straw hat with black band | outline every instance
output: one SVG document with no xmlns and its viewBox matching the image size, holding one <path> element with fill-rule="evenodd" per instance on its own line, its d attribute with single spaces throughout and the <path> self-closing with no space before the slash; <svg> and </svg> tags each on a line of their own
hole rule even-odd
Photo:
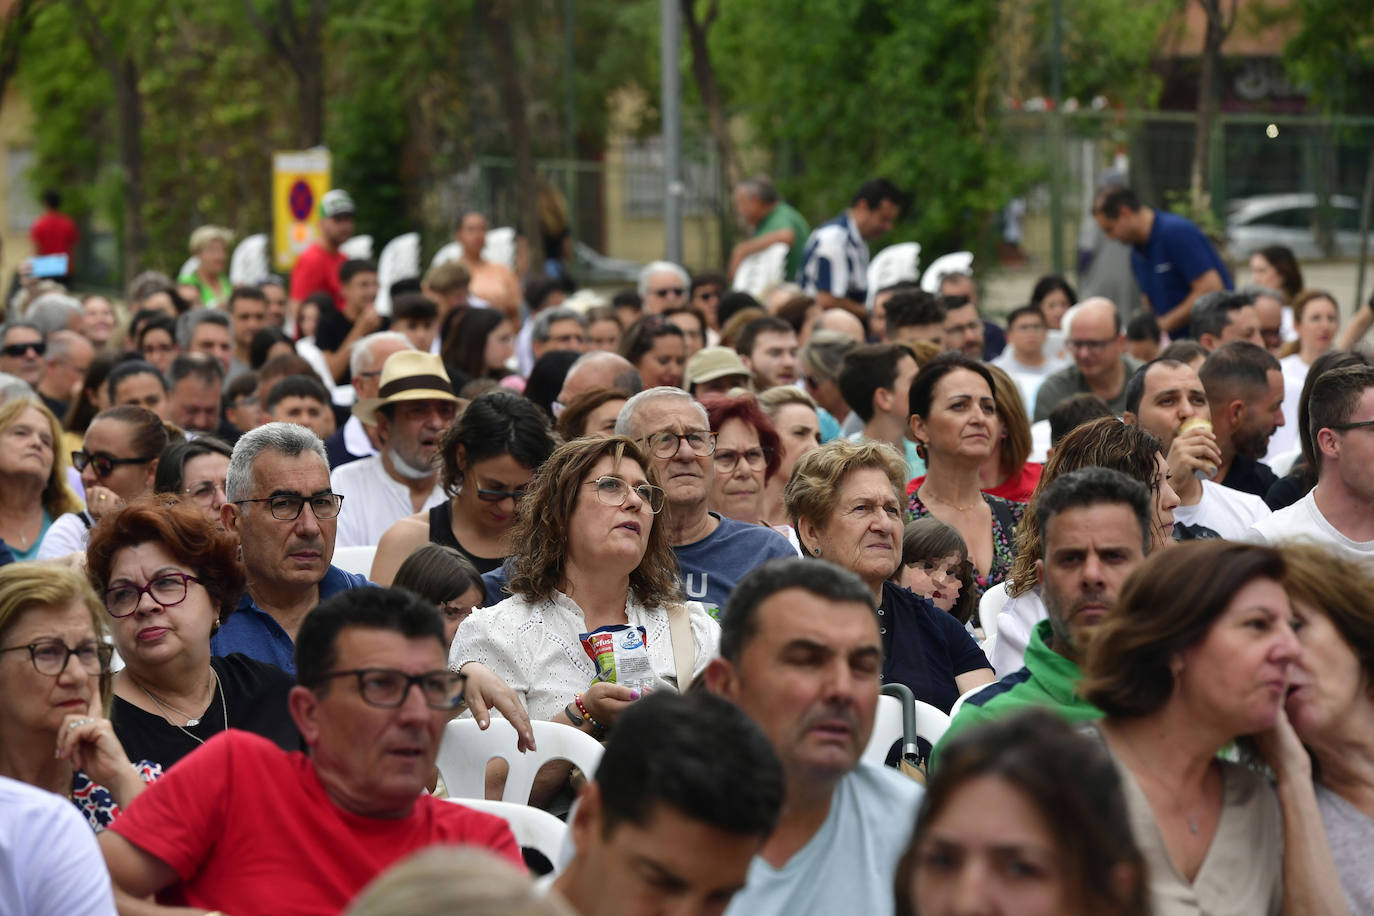
<svg viewBox="0 0 1374 916">
<path fill-rule="evenodd" d="M 381 372 L 378 397 L 362 400 L 354 405 L 353 412 L 365 425 L 376 425 L 377 410 L 386 405 L 415 400 L 438 400 L 459 404 L 459 400 L 452 391 L 449 377 L 439 355 L 411 350 L 395 352 L 385 361 Z"/>
</svg>

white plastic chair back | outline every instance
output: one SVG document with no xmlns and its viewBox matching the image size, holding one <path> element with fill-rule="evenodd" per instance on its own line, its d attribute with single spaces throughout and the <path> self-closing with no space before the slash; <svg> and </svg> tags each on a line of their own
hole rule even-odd
<svg viewBox="0 0 1374 916">
<path fill-rule="evenodd" d="M 230 282 L 235 286 L 257 284 L 271 273 L 269 262 L 269 239 L 266 234 L 258 233 L 244 238 L 235 248 L 230 260 L 229 273 Z"/>
<path fill-rule="evenodd" d="M 882 766 L 893 744 L 905 738 L 904 731 L 902 701 L 896 697 L 885 694 L 879 694 L 871 737 L 861 757 L 863 761 Z"/>
<path fill-rule="evenodd" d="M 505 819 L 509 825 L 518 845 L 522 847 L 536 849 L 552 863 L 558 863 L 569 826 L 553 815 L 541 809 L 509 802 L 470 798 L 450 798 L 449 801 L 477 811 L 488 813 Z"/>
<path fill-rule="evenodd" d="M 369 235 L 354 235 L 339 246 L 339 250 L 349 259 L 369 260 L 373 257 L 373 237 Z"/>
<path fill-rule="evenodd" d="M 183 264 L 173 280 L 178 282 L 180 278 L 192 273 L 198 269 L 200 263 L 198 256 L 192 256 Z"/>
<path fill-rule="evenodd" d="M 915 701 L 917 725 L 917 735 L 932 745 L 936 744 L 943 736 L 950 724 L 950 717 L 936 707 L 919 700 Z"/>
<path fill-rule="evenodd" d="M 941 278 L 946 275 L 956 273 L 972 274 L 973 253 L 968 251 L 961 251 L 940 256 L 933 261 L 926 270 L 921 279 L 921 288 L 925 291 L 932 294 L 938 294 Z"/>
<path fill-rule="evenodd" d="M 502 264 L 515 272 L 517 250 L 516 233 L 514 227 L 500 227 L 487 232 L 481 256 L 482 260 Z"/>
<path fill-rule="evenodd" d="M 769 246 L 764 250 L 751 255 L 742 260 L 735 273 L 732 289 L 749 293 L 757 298 L 768 288 L 784 280 L 786 260 L 789 248 L 785 243 L 778 242 Z"/>
<path fill-rule="evenodd" d="M 1032 462 L 1043 463 L 1047 460 L 1051 444 L 1051 432 L 1049 420 L 1045 419 L 1031 424 L 1032 448 L 1027 460 Z M 1027 412 L 1033 414 L 1034 404 L 1026 404 Z"/>
<path fill-rule="evenodd" d="M 369 576 L 377 548 L 375 545 L 336 547 L 330 564 L 347 572 Z"/>
<path fill-rule="evenodd" d="M 1004 581 L 988 588 L 981 597 L 978 608 L 978 618 L 985 633 L 995 632 L 997 616 L 1009 600 L 1006 582 Z"/>
<path fill-rule="evenodd" d="M 356 398 L 356 392 L 351 385 L 337 385 L 333 379 L 323 353 L 315 343 L 312 336 L 296 341 L 296 352 L 314 368 L 321 381 L 331 393 L 331 399 L 334 404 L 343 407 L 350 406 Z"/>
<path fill-rule="evenodd" d="M 981 684 L 971 689 L 960 695 L 952 706 L 950 711 L 949 718 L 952 721 L 966 700 L 976 694 L 992 686 L 992 684 Z"/>
<path fill-rule="evenodd" d="M 492 758 L 499 757 L 507 762 L 509 769 L 502 800 L 519 804 L 527 804 L 538 768 L 552 760 L 566 760 L 577 766 L 590 778 L 598 766 L 603 749 L 597 741 L 582 731 L 559 723 L 535 720 L 531 722 L 538 750 L 522 754 L 517 751 L 517 737 L 514 727 L 502 718 L 492 717 L 488 729 L 483 732 L 471 716 L 451 721 L 447 726 L 436 760 L 436 764 L 450 795 L 455 798 L 485 798 L 485 767 Z"/>
<path fill-rule="evenodd" d="M 431 267 L 437 266 L 444 263 L 460 259 L 463 253 L 462 245 L 456 241 L 452 241 L 441 247 L 435 254 L 431 262 Z"/>
<path fill-rule="evenodd" d="M 904 281 L 915 281 L 920 278 L 919 261 L 921 246 L 916 241 L 888 246 L 873 257 L 869 264 L 867 275 L 867 288 L 866 307 L 871 311 L 877 291 Z"/>
<path fill-rule="evenodd" d="M 420 273 L 420 237 L 417 232 L 403 234 L 393 239 L 383 248 L 378 264 L 378 281 L 379 287 L 374 306 L 379 315 L 389 316 L 391 311 L 390 287 L 394 282 L 418 277 Z"/>
<path fill-rule="evenodd" d="M 1279 454 L 1270 464 L 1271 470 L 1280 477 L 1285 477 L 1290 473 L 1294 465 L 1302 456 L 1301 448 L 1299 448 Z"/>
</svg>

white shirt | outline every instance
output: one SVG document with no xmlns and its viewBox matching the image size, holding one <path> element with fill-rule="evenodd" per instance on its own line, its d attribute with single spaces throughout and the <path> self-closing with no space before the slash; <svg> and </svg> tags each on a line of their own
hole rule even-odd
<svg viewBox="0 0 1374 916">
<path fill-rule="evenodd" d="M 587 631 L 583 610 L 565 594 L 556 591 L 551 599 L 531 604 L 517 594 L 493 606 L 477 609 L 461 623 L 450 652 L 451 668 L 472 660 L 484 664 L 521 696 L 531 719 L 550 720 L 578 694 L 587 690 L 598 670 L 581 646 L 580 635 Z M 655 676 L 675 688 L 677 679 L 668 615 L 664 608 L 643 608 L 631 594 L 626 603 L 628 625 L 645 627 L 648 653 Z M 693 680 L 703 672 L 710 660 L 719 653 L 720 626 L 697 601 L 686 601 L 694 650 Z"/>
<path fill-rule="evenodd" d="M 67 513 L 54 520 L 45 534 L 35 558 L 39 561 L 53 560 L 75 552 L 85 553 L 89 539 L 89 529 L 79 513 Z"/>
<path fill-rule="evenodd" d="M 1374 569 L 1374 540 L 1361 542 L 1349 538 L 1336 529 L 1321 513 L 1316 503 L 1316 494 L 1320 484 L 1299 501 L 1281 509 L 1255 524 L 1248 530 L 1246 540 L 1272 545 L 1285 541 L 1300 541 L 1313 542 L 1335 549 L 1349 558 Z"/>
<path fill-rule="evenodd" d="M 991 662 L 995 672 L 1002 677 L 1024 668 L 1024 656 L 1032 628 L 1038 622 L 1047 618 L 1048 613 L 1037 587 L 1009 599 L 998 614 L 996 622 L 996 640 Z"/>
<path fill-rule="evenodd" d="M 756 855 L 750 864 L 746 886 L 734 897 L 724 916 L 793 916 L 797 914 L 850 914 L 866 916 L 890 916 L 894 910 L 894 888 L 896 866 L 909 841 L 924 787 L 893 769 L 861 762 L 856 769 L 844 777 L 835 788 L 828 815 L 816 834 L 779 869 Z"/>
<path fill-rule="evenodd" d="M 376 545 L 385 531 L 396 522 L 415 513 L 409 489 L 387 474 L 379 455 L 347 463 L 331 471 L 332 490 L 345 497 L 338 519 L 336 546 L 343 547 Z M 448 498 L 437 481 L 422 507 L 422 511 L 439 504 Z"/>
<path fill-rule="evenodd" d="M 9 916 L 114 916 L 115 910 L 110 877 L 93 832 L 85 819 L 67 799 L 12 779 L 0 777 L 0 859 L 0 912 Z"/>
<path fill-rule="evenodd" d="M 1189 506 L 1179 505 L 1174 510 L 1175 523 L 1192 527 L 1199 526 L 1210 530 L 1211 534 L 1202 534 L 1230 540 L 1245 540 L 1250 527 L 1269 517 L 1272 512 L 1261 498 L 1253 494 L 1243 492 L 1206 480 L 1202 480 L 1202 496 L 1197 504 Z"/>
<path fill-rule="evenodd" d="M 1281 409 L 1285 423 L 1271 435 L 1264 462 L 1269 465 L 1280 456 L 1300 448 L 1298 420 L 1298 411 L 1302 390 L 1310 366 L 1303 362 L 1298 354 L 1294 353 L 1279 360 L 1284 382 L 1284 398 Z"/>
</svg>

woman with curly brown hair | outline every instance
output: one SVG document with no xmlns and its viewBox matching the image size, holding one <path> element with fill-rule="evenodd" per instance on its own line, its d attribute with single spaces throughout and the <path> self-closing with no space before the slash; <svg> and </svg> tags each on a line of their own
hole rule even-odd
<svg viewBox="0 0 1374 916">
<path fill-rule="evenodd" d="M 287 710 L 287 697 L 295 680 L 276 667 L 238 654 L 212 658 L 210 636 L 236 607 L 246 579 L 237 557 L 237 538 L 209 520 L 196 505 L 166 496 L 147 496 L 106 515 L 93 529 L 87 551 L 87 574 L 109 616 L 114 643 L 126 665 L 114 676 L 111 718 L 116 735 L 132 757 L 156 762 L 166 769 L 219 733 L 233 727 L 262 735 L 287 750 L 300 750 L 300 738 Z"/>
<path fill-rule="evenodd" d="M 654 523 L 664 501 L 664 492 L 653 481 L 651 464 L 632 439 L 618 436 L 575 440 L 558 448 L 535 476 L 519 511 L 511 542 L 521 546 L 508 562 L 510 599 L 477 611 L 461 623 L 449 657 L 452 668 L 478 661 L 493 670 L 519 695 L 532 719 L 551 720 L 600 735 L 641 692 L 624 684 L 628 672 L 621 669 L 623 647 L 646 650 L 649 670 L 637 683 L 682 690 L 718 651 L 719 626 L 698 602 L 683 602 L 676 576 L 676 565 L 662 525 Z M 584 644 L 599 631 L 615 635 L 615 663 L 610 666 L 595 662 Z M 638 664 L 645 662 L 643 651 L 636 653 Z"/>
</svg>

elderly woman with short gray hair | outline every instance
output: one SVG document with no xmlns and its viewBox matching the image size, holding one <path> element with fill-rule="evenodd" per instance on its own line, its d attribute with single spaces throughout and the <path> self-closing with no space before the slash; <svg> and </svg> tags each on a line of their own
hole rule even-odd
<svg viewBox="0 0 1374 916">
<path fill-rule="evenodd" d="M 907 684 L 918 699 L 947 712 L 960 694 L 995 679 L 992 670 L 982 651 L 954 617 L 889 580 L 900 564 L 903 524 L 902 489 L 906 480 L 906 463 L 889 445 L 836 439 L 804 454 L 797 462 L 783 494 L 804 554 L 823 559 L 853 571 L 869 585 L 879 606 L 879 625 L 884 647 L 884 680 Z"/>
</svg>

